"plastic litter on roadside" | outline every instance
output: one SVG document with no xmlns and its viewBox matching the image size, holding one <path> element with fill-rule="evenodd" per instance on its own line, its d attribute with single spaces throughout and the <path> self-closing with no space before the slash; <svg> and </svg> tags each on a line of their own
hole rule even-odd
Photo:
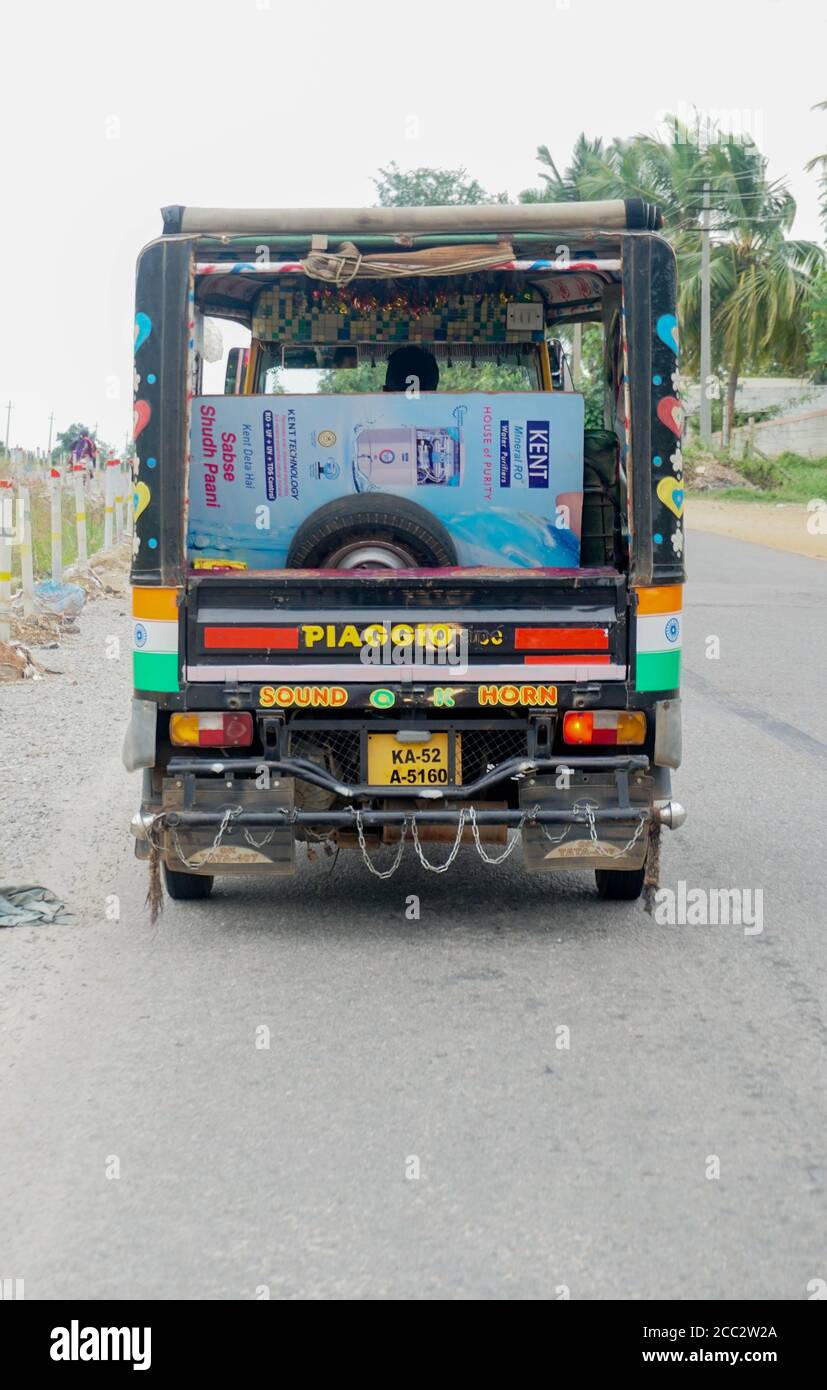
<svg viewBox="0 0 827 1390">
<path fill-rule="evenodd" d="M 45 580 L 35 585 L 35 597 L 40 606 L 50 612 L 67 616 L 76 616 L 81 612 L 86 600 L 85 592 L 80 585 L 71 583 L 59 583 L 53 580 Z"/>
<path fill-rule="evenodd" d="M 69 924 L 73 915 L 67 911 L 63 902 L 47 889 L 41 886 L 26 885 L 17 887 L 0 885 L 0 927 L 13 927 L 30 923 Z"/>
</svg>

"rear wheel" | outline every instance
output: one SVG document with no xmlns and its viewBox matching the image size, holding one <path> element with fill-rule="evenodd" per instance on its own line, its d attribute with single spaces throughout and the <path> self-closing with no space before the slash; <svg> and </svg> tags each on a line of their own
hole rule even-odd
<svg viewBox="0 0 827 1390">
<path fill-rule="evenodd" d="M 172 870 L 164 863 L 163 870 L 166 891 L 172 900 L 196 900 L 205 899 L 210 896 L 213 887 L 214 879 L 211 875 L 198 875 Z"/>
<path fill-rule="evenodd" d="M 337 499 L 318 509 L 297 530 L 287 556 L 287 567 L 356 569 L 365 568 L 436 568 L 457 565 L 457 556 L 451 537 L 444 526 L 421 506 L 406 499 L 376 493 Z"/>
<path fill-rule="evenodd" d="M 645 865 L 638 869 L 628 870 L 595 870 L 595 876 L 598 893 L 603 899 L 631 901 L 639 898 L 643 890 L 645 874 Z"/>
</svg>

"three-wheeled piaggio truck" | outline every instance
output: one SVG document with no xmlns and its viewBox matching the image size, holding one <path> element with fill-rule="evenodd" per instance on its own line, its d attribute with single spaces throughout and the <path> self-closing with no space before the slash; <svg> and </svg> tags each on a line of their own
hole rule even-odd
<svg viewBox="0 0 827 1390">
<path fill-rule="evenodd" d="M 675 261 L 656 207 L 630 200 L 549 205 L 279 210 L 163 209 L 164 234 L 144 248 L 138 263 L 135 319 L 134 700 L 123 752 L 127 768 L 144 772 L 141 805 L 132 822 L 137 854 L 162 868 L 172 898 L 206 898 L 217 875 L 294 873 L 297 841 L 354 849 L 372 871 L 387 876 L 407 854 L 440 868 L 465 844 L 495 864 L 520 845 L 526 871 L 593 870 L 603 898 L 636 899 L 651 876 L 660 827 L 681 825 L 685 812 L 671 797 L 671 773 L 681 761 L 680 668 L 684 530 Z M 589 343 L 589 397 L 569 370 L 574 343 Z M 232 344 L 216 348 L 216 320 Z"/>
</svg>

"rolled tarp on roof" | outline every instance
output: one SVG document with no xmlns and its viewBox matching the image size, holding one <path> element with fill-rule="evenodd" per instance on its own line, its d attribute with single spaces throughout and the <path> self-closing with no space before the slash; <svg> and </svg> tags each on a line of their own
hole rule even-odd
<svg viewBox="0 0 827 1390">
<path fill-rule="evenodd" d="M 302 262 L 305 274 L 318 280 L 343 285 L 356 278 L 389 279 L 468 274 L 513 264 L 514 253 L 511 244 L 505 241 L 490 245 L 434 247 L 423 250 L 381 255 L 362 255 L 353 243 L 345 241 L 339 245 L 336 252 L 311 252 Z"/>
<path fill-rule="evenodd" d="M 518 236 L 521 231 L 537 232 L 655 230 L 663 225 L 660 209 L 640 198 L 610 200 L 510 205 L 506 204 L 458 205 L 431 207 L 262 209 L 228 209 L 173 206 L 162 209 L 166 234 L 299 234 L 384 233 L 392 235 L 469 232 L 499 232 Z"/>
</svg>

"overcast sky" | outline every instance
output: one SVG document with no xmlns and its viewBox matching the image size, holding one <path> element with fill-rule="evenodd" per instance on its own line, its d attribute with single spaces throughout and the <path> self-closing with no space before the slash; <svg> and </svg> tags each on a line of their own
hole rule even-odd
<svg viewBox="0 0 827 1390">
<path fill-rule="evenodd" d="M 0 309 L 0 423 L 5 437 L 6 401 L 14 401 L 9 444 L 45 448 L 52 408 L 58 429 L 82 418 L 120 447 L 131 421 L 131 359 L 134 265 L 140 246 L 159 233 L 161 205 L 267 206 L 358 205 L 376 202 L 371 176 L 382 164 L 464 166 L 489 189 L 514 194 L 537 182 L 535 148 L 544 142 L 562 166 L 579 131 L 608 138 L 654 130 L 666 111 L 716 110 L 752 133 L 769 157 L 771 176 L 788 178 L 799 208 L 795 234 L 820 239 L 816 176 L 802 172 L 807 159 L 827 149 L 827 115 L 810 109 L 827 95 L 827 9 L 822 0 L 691 0 L 679 7 L 639 0 L 526 0 L 512 7 L 455 0 L 357 0 L 287 5 L 275 0 L 42 0 L 26 5 L 5 0 L 0 21 L 3 110 L 2 305 Z"/>
</svg>

